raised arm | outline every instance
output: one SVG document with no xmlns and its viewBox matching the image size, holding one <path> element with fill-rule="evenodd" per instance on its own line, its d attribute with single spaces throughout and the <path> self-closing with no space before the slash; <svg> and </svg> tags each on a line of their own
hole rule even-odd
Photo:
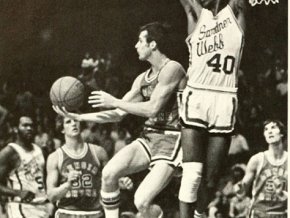
<svg viewBox="0 0 290 218">
<path fill-rule="evenodd" d="M 94 100 L 92 102 L 94 107 L 115 107 L 125 111 L 131 114 L 146 117 L 154 117 L 160 110 L 168 100 L 170 96 L 174 93 L 174 89 L 176 91 L 181 80 L 185 78 L 185 74 L 184 70 L 181 65 L 176 62 L 172 61 L 167 64 L 159 74 L 158 83 L 153 91 L 149 101 L 141 102 L 130 102 L 123 99 L 118 99 L 105 92 L 95 92 Z M 138 92 L 141 97 L 140 89 L 140 85 L 139 83 Z"/>
<path fill-rule="evenodd" d="M 229 5 L 232 9 L 237 19 L 238 23 L 244 32 L 246 31 L 246 20 L 247 4 L 246 0 L 230 0 Z"/>
<path fill-rule="evenodd" d="M 198 19 L 199 19 L 202 8 L 198 1 L 194 0 L 180 0 L 180 2 L 183 7 L 186 14 L 188 27 L 187 30 L 188 30 L 188 34 L 191 34 L 194 30 Z"/>
<path fill-rule="evenodd" d="M 20 161 L 19 156 L 13 148 L 9 146 L 7 146 L 1 150 L 0 155 L 0 195 L 7 196 L 11 196 L 16 197 L 16 196 L 20 197 L 21 200 L 25 202 L 30 202 L 34 197 L 34 193 L 24 190 L 18 190 L 7 187 L 7 182 L 9 174 L 16 167 L 19 162 Z"/>
</svg>

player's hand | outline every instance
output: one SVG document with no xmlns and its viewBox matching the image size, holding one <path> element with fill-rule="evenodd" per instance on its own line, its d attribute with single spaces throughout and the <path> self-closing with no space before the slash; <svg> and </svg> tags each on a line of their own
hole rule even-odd
<svg viewBox="0 0 290 218">
<path fill-rule="evenodd" d="M 71 185 L 78 180 L 82 173 L 81 172 L 81 171 L 74 170 L 70 170 L 67 175 L 67 182 Z"/>
<path fill-rule="evenodd" d="M 65 108 L 65 107 L 60 108 L 59 106 L 53 105 L 52 107 L 55 112 L 60 115 L 64 117 L 66 117 L 74 120 L 81 121 L 81 117 L 80 114 L 68 112 Z"/>
<path fill-rule="evenodd" d="M 21 202 L 29 203 L 30 202 L 35 198 L 35 194 L 33 192 L 29 191 L 19 191 L 19 194 L 18 194 L 21 199 Z"/>
<path fill-rule="evenodd" d="M 132 189 L 134 185 L 132 180 L 128 177 L 123 177 L 119 179 L 119 186 L 121 189 L 125 189 L 130 190 Z"/>
<path fill-rule="evenodd" d="M 115 103 L 117 99 L 111 95 L 103 91 L 94 91 L 90 93 L 93 95 L 89 96 L 88 104 L 89 103 L 94 108 L 99 107 L 110 108 L 115 107 Z"/>
</svg>

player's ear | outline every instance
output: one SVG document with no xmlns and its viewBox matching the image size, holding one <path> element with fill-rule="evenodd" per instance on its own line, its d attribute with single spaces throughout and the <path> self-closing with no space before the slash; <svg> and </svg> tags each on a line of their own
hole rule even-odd
<svg viewBox="0 0 290 218">
<path fill-rule="evenodd" d="M 150 47 L 152 50 L 156 50 L 157 49 L 157 45 L 156 41 L 151 41 L 150 43 Z"/>
<path fill-rule="evenodd" d="M 18 132 L 18 131 L 17 127 L 13 127 L 13 131 L 16 135 Z"/>
</svg>

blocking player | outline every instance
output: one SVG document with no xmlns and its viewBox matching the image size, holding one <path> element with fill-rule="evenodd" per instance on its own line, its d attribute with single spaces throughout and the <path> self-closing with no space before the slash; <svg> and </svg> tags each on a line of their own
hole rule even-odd
<svg viewBox="0 0 290 218">
<path fill-rule="evenodd" d="M 14 142 L 10 143 L 0 151 L 0 195 L 9 196 L 9 200 L 7 205 L 8 218 L 21 218 L 25 217 L 34 218 L 45 218 L 49 217 L 49 207 L 44 182 L 44 170 L 45 160 L 41 149 L 36 145 L 32 143 L 34 139 L 34 124 L 31 116 L 24 114 L 18 116 L 16 120 L 17 122 L 15 130 L 16 130 L 16 138 Z"/>
<path fill-rule="evenodd" d="M 138 41 L 135 47 L 141 61 L 148 61 L 151 67 L 135 79 L 130 91 L 126 93 L 123 99 L 118 99 L 102 91 L 94 92 L 90 97 L 89 103 L 94 107 L 117 108 L 103 112 L 79 115 L 62 111 L 56 107 L 53 108 L 60 114 L 80 120 L 93 121 L 100 123 L 113 122 L 118 122 L 128 113 L 148 118 L 143 131 L 142 136 L 131 143 L 118 152 L 108 163 L 103 171 L 101 196 L 105 211 L 106 217 L 117 218 L 120 193 L 117 181 L 120 177 L 144 170 L 151 166 L 151 170 L 137 189 L 134 202 L 142 217 L 147 218 L 162 217 L 162 210 L 156 205 L 152 205 L 153 199 L 169 182 L 175 172 L 175 168 L 180 162 L 180 131 L 178 123 L 178 116 L 177 94 L 178 90 L 182 89 L 185 83 L 185 72 L 182 66 L 175 61 L 169 59 L 165 53 L 168 43 L 169 32 L 167 27 L 161 23 L 155 22 L 146 25 L 140 28 Z"/>
<path fill-rule="evenodd" d="M 268 146 L 268 150 L 258 153 L 251 157 L 247 165 L 246 174 L 240 183 L 235 186 L 237 194 L 241 194 L 249 191 L 250 187 L 252 187 L 252 200 L 249 218 L 272 218 L 276 217 L 283 218 L 287 218 L 287 206 L 288 194 L 287 190 L 288 178 L 288 153 L 284 149 L 282 141 L 286 134 L 284 124 L 277 120 L 268 120 L 264 122 L 264 136 Z"/>
<path fill-rule="evenodd" d="M 234 128 L 235 118 L 235 114 L 237 110 L 237 73 L 241 59 L 244 41 L 245 21 L 245 9 L 244 0 L 180 0 L 181 3 L 186 13 L 188 24 L 188 32 L 189 36 L 186 40 L 189 50 L 189 67 L 187 71 L 188 79 L 187 85 L 183 93 L 181 111 L 182 134 L 183 162 L 183 175 L 179 194 L 181 218 L 187 218 L 192 216 L 195 201 L 197 204 L 196 216 L 199 216 L 205 210 L 214 191 L 220 171 L 222 163 L 227 153 L 230 142 L 230 135 Z M 201 179 L 203 173 L 203 180 L 201 188 L 201 194 L 197 202 L 197 193 Z"/>
</svg>

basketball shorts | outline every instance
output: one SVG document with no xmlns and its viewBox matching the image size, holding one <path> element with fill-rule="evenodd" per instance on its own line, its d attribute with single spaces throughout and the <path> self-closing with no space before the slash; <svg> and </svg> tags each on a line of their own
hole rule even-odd
<svg viewBox="0 0 290 218">
<path fill-rule="evenodd" d="M 182 126 L 190 128 L 192 126 L 204 128 L 210 133 L 230 133 L 233 131 L 235 122 L 235 116 L 237 109 L 237 105 L 238 105 L 236 93 L 226 92 L 213 90 L 209 90 L 194 88 L 187 86 L 184 91 L 182 97 L 182 103 L 180 108 L 180 112 L 181 122 Z"/>
<path fill-rule="evenodd" d="M 181 136 L 180 131 L 175 131 L 159 130 L 148 128 L 143 131 L 143 136 L 135 140 L 143 147 L 144 151 L 150 162 L 150 167 L 153 167 L 156 163 L 163 162 L 176 167 L 181 165 L 182 157 L 182 151 L 180 141 Z"/>
<path fill-rule="evenodd" d="M 102 211 L 78 211 L 62 209 L 58 209 L 55 214 L 55 218 L 104 218 L 104 215 Z"/>
<path fill-rule="evenodd" d="M 49 216 L 49 203 L 43 204 L 30 204 L 13 202 L 9 202 L 8 204 L 7 202 L 7 210 L 8 218 L 48 218 Z"/>
</svg>

